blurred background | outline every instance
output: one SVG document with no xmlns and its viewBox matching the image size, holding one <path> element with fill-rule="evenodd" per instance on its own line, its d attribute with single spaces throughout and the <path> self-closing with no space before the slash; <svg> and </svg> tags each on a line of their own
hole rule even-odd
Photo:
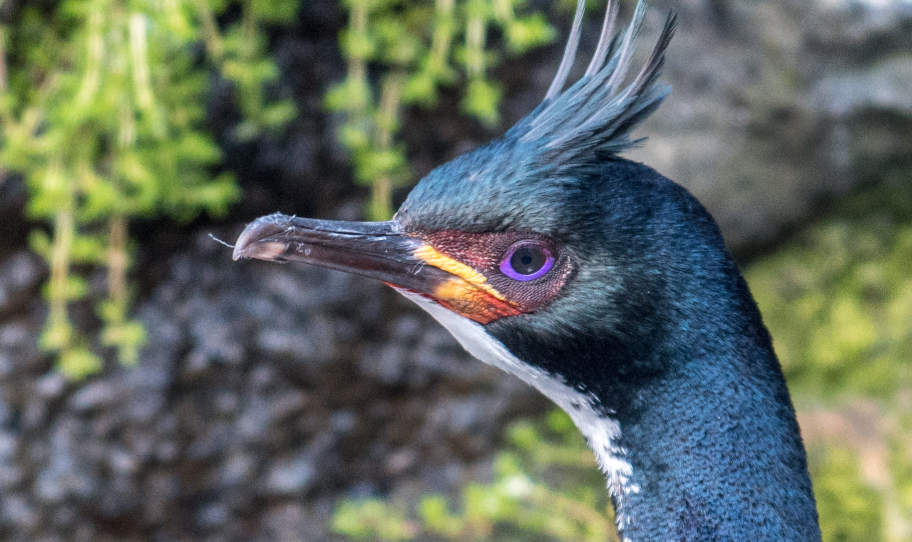
<svg viewBox="0 0 912 542">
<path fill-rule="evenodd" d="M 615 537 L 603 479 L 571 422 L 532 389 L 470 358 L 440 326 L 382 284 L 316 268 L 231 260 L 230 251 L 208 235 L 232 242 L 248 220 L 275 211 L 313 217 L 347 219 L 388 217 L 414 183 L 432 168 L 503 133 L 541 100 L 556 68 L 573 14 L 570 0 L 1 0 L 0 13 L 0 539 L 14 541 L 334 541 L 358 540 L 603 541 Z M 650 140 L 630 154 L 693 191 L 715 215 L 763 310 L 790 384 L 809 454 L 825 541 L 912 541 L 912 86 L 912 4 L 907 0 L 652 0 L 639 52 L 646 54 L 668 10 L 681 16 L 664 75 L 675 92 L 637 134 Z M 604 7 L 593 0 L 583 29 L 582 56 L 594 49 Z M 624 1 L 620 18 L 628 21 L 634 3 Z"/>
</svg>

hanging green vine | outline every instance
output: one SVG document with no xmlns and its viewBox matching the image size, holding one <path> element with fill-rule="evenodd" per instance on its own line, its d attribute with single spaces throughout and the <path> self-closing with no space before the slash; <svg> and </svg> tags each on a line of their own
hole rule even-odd
<svg viewBox="0 0 912 542">
<path fill-rule="evenodd" d="M 31 247 L 48 261 L 51 276 L 44 290 L 50 307 L 40 346 L 58 355 L 60 370 L 75 378 L 100 369 L 103 349 L 111 348 L 122 363 L 135 363 L 145 339 L 144 329 L 130 314 L 131 287 L 128 279 L 133 254 L 129 234 L 130 219 L 160 214 L 188 220 L 202 212 L 220 216 L 239 195 L 231 175 L 210 173 L 220 159 L 219 149 L 203 128 L 208 75 L 205 57 L 234 85 L 237 102 L 245 116 L 234 132 L 237 138 L 250 138 L 262 129 L 277 128 L 295 113 L 289 102 L 267 103 L 263 88 L 277 78 L 277 69 L 265 55 L 262 25 L 288 21 L 297 7 L 284 1 L 243 0 L 240 21 L 221 29 L 215 16 L 225 11 L 230 2 L 202 0 L 63 0 L 50 12 L 28 7 L 0 33 L 4 44 L 0 82 L 0 125 L 3 135 L 0 157 L 2 168 L 23 173 L 29 189 L 28 215 L 50 225 L 31 233 Z M 72 303 L 88 299 L 94 301 L 103 328 L 98 338 L 83 337 L 71 320 Z M 94 291 L 86 277 L 94 270 L 106 272 L 105 291 Z M 192 53 L 199 35 L 205 35 L 206 55 Z"/>
<path fill-rule="evenodd" d="M 339 40 L 348 65 L 346 78 L 327 92 L 326 103 L 330 110 L 342 113 L 345 119 L 338 131 L 339 138 L 353 156 L 356 180 L 373 190 L 367 214 L 373 219 L 387 219 L 392 213 L 391 191 L 410 177 L 404 150 L 398 142 L 402 107 L 414 104 L 430 106 L 435 103 L 441 86 L 463 83 L 464 87 L 462 106 L 463 112 L 488 125 L 496 123 L 501 93 L 500 86 L 489 78 L 489 70 L 497 64 L 503 53 L 518 54 L 551 41 L 555 33 L 541 14 L 517 15 L 521 0 L 344 0 L 350 22 Z M 503 37 L 501 49 L 489 46 L 488 33 L 498 29 Z M 368 77 L 368 67 L 380 74 L 375 78 Z"/>
</svg>

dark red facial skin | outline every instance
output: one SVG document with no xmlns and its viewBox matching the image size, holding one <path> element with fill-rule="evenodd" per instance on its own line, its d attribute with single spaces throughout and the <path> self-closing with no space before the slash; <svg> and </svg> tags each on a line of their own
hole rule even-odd
<svg viewBox="0 0 912 542">
<path fill-rule="evenodd" d="M 415 232 L 416 236 L 427 242 L 443 255 L 465 264 L 487 278 L 487 284 L 505 299 L 501 300 L 489 295 L 483 297 L 487 310 L 468 313 L 456 307 L 447 307 L 484 325 L 501 317 L 534 312 L 543 306 L 560 291 L 573 270 L 568 254 L 556 243 L 542 235 L 532 232 L 472 233 L 449 230 L 431 232 Z M 528 281 L 521 281 L 506 276 L 500 269 L 500 264 L 510 247 L 522 240 L 536 240 L 545 244 L 555 259 L 553 267 L 544 276 Z"/>
</svg>

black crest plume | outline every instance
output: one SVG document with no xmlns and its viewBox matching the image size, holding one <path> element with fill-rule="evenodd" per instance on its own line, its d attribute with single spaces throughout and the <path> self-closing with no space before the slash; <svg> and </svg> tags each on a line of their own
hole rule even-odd
<svg viewBox="0 0 912 542">
<path fill-rule="evenodd" d="M 598 44 L 584 76 L 564 91 L 565 83 L 576 56 L 585 4 L 585 0 L 579 0 L 571 32 L 558 70 L 542 103 L 508 132 L 507 137 L 523 144 L 533 143 L 539 150 L 558 162 L 567 162 L 580 155 L 595 152 L 617 154 L 637 143 L 629 139 L 630 131 L 658 107 L 670 91 L 670 86 L 657 83 L 665 58 L 665 53 L 676 27 L 676 15 L 670 13 L 649 59 L 631 83 L 623 87 L 635 48 L 646 7 L 642 0 L 638 2 L 631 22 L 625 31 L 614 35 L 619 0 L 609 0 Z"/>
</svg>

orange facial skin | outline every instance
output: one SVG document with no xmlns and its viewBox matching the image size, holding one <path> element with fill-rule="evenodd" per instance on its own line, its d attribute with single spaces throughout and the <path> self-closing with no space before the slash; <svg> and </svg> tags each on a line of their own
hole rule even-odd
<svg viewBox="0 0 912 542">
<path fill-rule="evenodd" d="M 453 277 L 435 288 L 429 296 L 445 307 L 480 324 L 486 324 L 502 317 L 519 315 L 521 311 L 496 290 L 487 283 L 486 277 L 469 266 L 442 254 L 427 243 L 416 249 L 413 255 L 421 261 L 450 273 Z"/>
</svg>

